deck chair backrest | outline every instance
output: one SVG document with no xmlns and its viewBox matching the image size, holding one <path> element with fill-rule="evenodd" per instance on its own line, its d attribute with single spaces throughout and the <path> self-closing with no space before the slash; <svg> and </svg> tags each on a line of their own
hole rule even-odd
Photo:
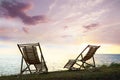
<svg viewBox="0 0 120 80">
<path fill-rule="evenodd" d="M 18 44 L 19 49 L 25 61 L 30 64 L 39 64 L 40 62 L 38 55 L 37 49 L 38 45 L 40 49 L 41 50 L 40 46 L 39 46 L 39 43 L 31 43 L 29 44 Z"/>
<path fill-rule="evenodd" d="M 39 43 L 31 43 L 29 44 L 17 44 L 18 47 L 22 55 L 21 64 L 20 74 L 22 74 L 26 71 L 29 71 L 31 73 L 29 74 L 36 73 L 41 73 L 48 72 L 48 69 L 45 61 L 43 55 L 42 50 Z M 24 64 L 23 59 L 25 61 L 26 67 L 24 67 L 24 66 L 23 62 Z M 30 67 L 32 64 L 34 68 Z"/>
<path fill-rule="evenodd" d="M 69 60 L 65 65 L 64 68 L 66 68 L 70 70 L 75 70 L 86 69 L 90 68 L 91 70 L 91 67 L 94 68 L 96 67 L 95 62 L 94 55 L 97 50 L 100 46 L 93 45 L 89 45 L 85 47 L 77 57 L 77 58 L 73 60 Z M 92 62 L 93 63 L 89 63 L 88 60 L 91 60 Z M 82 54 L 87 53 L 84 55 Z"/>
<path fill-rule="evenodd" d="M 88 45 L 89 50 L 88 50 L 87 54 L 83 57 L 82 61 L 86 61 L 90 59 L 92 57 L 93 57 L 96 51 L 100 46 Z"/>
<path fill-rule="evenodd" d="M 37 48 L 34 46 L 26 46 L 22 48 L 24 59 L 30 64 L 39 64 L 40 62 L 37 51 Z"/>
</svg>

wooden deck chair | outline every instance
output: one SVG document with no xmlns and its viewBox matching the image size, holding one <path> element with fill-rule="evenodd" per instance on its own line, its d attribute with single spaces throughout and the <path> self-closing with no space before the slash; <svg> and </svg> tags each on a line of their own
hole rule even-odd
<svg viewBox="0 0 120 80">
<path fill-rule="evenodd" d="M 63 67 L 68 69 L 71 70 L 79 70 L 77 69 L 81 70 L 79 69 L 85 69 L 89 66 L 90 67 L 96 67 L 94 57 L 94 55 L 97 50 L 100 46 L 90 45 L 88 45 L 78 56 L 77 58 L 73 60 L 69 60 L 65 66 Z M 91 58 L 93 63 L 91 64 L 86 61 L 90 60 Z M 86 51 L 87 51 L 86 55 L 84 57 L 83 53 Z M 88 48 L 88 52 L 87 50 Z M 81 65 L 80 63 L 81 61 Z M 76 66 L 75 67 L 75 65 L 76 65 Z M 77 67 L 77 68 L 76 69 L 76 67 Z"/>
<path fill-rule="evenodd" d="M 17 44 L 18 47 L 22 55 L 21 63 L 21 67 L 20 74 L 24 74 L 22 73 L 27 71 L 31 73 L 29 74 L 35 73 L 39 73 L 48 72 L 48 69 L 45 61 L 43 56 L 41 48 L 39 43 L 31 43 L 29 44 Z M 23 59 L 25 62 L 27 67 L 23 68 Z M 29 66 L 33 65 L 35 69 L 33 69 Z M 38 51 L 40 54 L 40 58 L 38 55 Z"/>
</svg>

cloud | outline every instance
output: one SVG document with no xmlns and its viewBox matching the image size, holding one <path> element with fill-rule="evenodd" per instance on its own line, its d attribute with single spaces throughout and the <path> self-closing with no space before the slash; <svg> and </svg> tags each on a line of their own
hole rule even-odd
<svg viewBox="0 0 120 80">
<path fill-rule="evenodd" d="M 5 36 L 0 36 L 0 40 L 10 40 L 12 38 Z"/>
<path fill-rule="evenodd" d="M 83 1 L 81 0 L 81 3 L 79 3 L 81 8 L 89 8 L 94 7 L 98 5 L 103 2 L 105 1 L 103 0 L 85 0 Z"/>
<path fill-rule="evenodd" d="M 74 36 L 71 35 L 64 35 L 60 37 L 64 38 L 70 38 Z"/>
<path fill-rule="evenodd" d="M 98 34 L 94 34 L 98 42 L 99 41 L 105 43 L 111 44 L 115 44 L 119 45 L 120 43 L 120 36 L 119 38 L 120 30 L 120 24 L 113 24 L 115 25 L 111 25 L 107 27 L 102 28 L 102 30 L 100 30 L 96 33 Z"/>
<path fill-rule="evenodd" d="M 0 33 L 2 33 L 7 31 L 9 30 L 3 27 L 0 27 Z"/>
<path fill-rule="evenodd" d="M 16 42 L 21 41 L 26 41 L 26 42 L 33 39 L 36 39 L 35 36 L 31 36 L 31 34 L 26 34 L 24 33 L 29 33 L 28 30 L 29 32 L 29 28 L 25 27 L 21 28 L 19 28 L 9 25 L 9 28 L 8 26 L 4 26 L 0 25 L 0 41 L 12 41 Z M 1 26 L 2 26 L 2 27 L 1 28 Z"/>
<path fill-rule="evenodd" d="M 63 27 L 65 31 L 66 30 L 70 27 L 68 26 L 65 26 Z"/>
<path fill-rule="evenodd" d="M 100 24 L 98 23 L 93 23 L 83 26 L 84 29 L 83 32 L 84 33 L 95 30 L 96 29 L 100 27 Z"/>
<path fill-rule="evenodd" d="M 21 21 L 25 24 L 30 25 L 34 25 L 40 23 L 44 23 L 48 21 L 48 18 L 44 15 L 30 16 L 25 12 L 30 9 L 32 5 L 29 3 L 27 3 L 19 2 L 15 0 L 11 2 L 9 1 L 2 1 L 0 7 L 1 7 L 0 12 L 0 16 L 2 16 L 12 18 L 17 18 L 21 19 Z"/>
<path fill-rule="evenodd" d="M 65 42 L 66 43 L 71 42 L 69 43 L 75 42 L 75 43 L 83 40 L 84 42 L 88 42 L 86 41 L 85 41 L 84 37 L 87 38 L 86 40 L 100 42 L 100 39 L 102 43 L 103 42 L 108 43 L 106 42 L 110 42 L 114 41 L 110 39 L 114 39 L 115 43 L 116 42 L 120 39 L 117 39 L 117 41 L 115 41 L 115 37 L 114 36 L 119 33 L 114 32 L 114 34 L 111 32 L 108 32 L 109 29 L 106 28 L 104 33 L 97 31 L 100 29 L 105 27 L 101 26 L 103 27 L 100 26 L 106 24 L 102 22 L 108 21 L 108 23 L 111 23 L 113 21 L 108 17 L 106 16 L 106 12 L 109 13 L 109 8 L 105 7 L 103 9 L 104 3 L 103 6 L 99 5 L 99 4 L 103 3 L 99 1 L 101 0 L 87 0 L 83 1 L 81 0 L 77 1 L 79 0 L 72 1 L 74 0 L 66 1 L 62 0 L 58 1 L 59 0 L 52 0 L 53 4 L 49 5 L 51 6 L 46 5 L 45 7 L 49 8 L 49 10 L 47 9 L 49 11 L 45 11 L 44 7 L 42 7 L 42 10 L 48 14 L 52 19 L 53 21 L 50 23 L 39 25 L 35 25 L 34 24 L 45 23 L 45 22 L 49 21 L 47 16 L 45 15 L 35 15 L 31 16 L 26 12 L 30 10 L 32 6 L 31 4 L 27 2 L 15 1 L 15 0 L 11 2 L 8 0 L 4 0 L 3 2 L 2 0 L 0 11 L 0 17 L 1 15 L 3 16 L 12 18 L 12 20 L 7 20 L 10 21 L 14 20 L 13 22 L 17 23 L 18 25 L 14 26 L 19 28 L 19 30 L 17 33 L 17 34 L 8 30 L 8 31 L 5 29 L 1 29 L 1 37 L 4 33 L 5 37 L 7 36 L 11 36 L 11 37 L 16 39 L 16 41 L 36 41 L 43 41 L 53 43 L 61 43 Z M 34 13 L 34 14 L 38 14 L 36 10 L 40 8 L 41 5 L 37 4 L 35 0 L 36 8 Z M 16 20 L 17 20 L 21 23 L 19 24 L 18 24 Z M 89 31 L 86 33 L 84 33 L 84 31 Z M 4 23 L 6 23 L 6 21 L 1 22 Z M 108 19 L 103 19 L 106 17 Z M 26 25 L 22 24 L 24 23 L 28 25 Z M 33 25 L 36 26 L 34 27 L 30 27 L 33 26 Z M 25 34 L 25 33 L 29 33 L 30 34 Z M 94 39 L 94 38 L 98 38 L 99 39 Z M 112 17 L 113 17 L 116 19 L 113 15 Z M 111 35 L 109 35 L 109 33 L 111 33 Z M 1 38 L 5 39 L 4 37 Z M 6 24 L 7 26 L 9 25 L 7 24 Z M 91 35 L 89 34 L 90 32 L 91 34 Z M 102 38 L 103 40 L 103 41 L 101 40 Z M 104 35 L 104 39 L 103 37 Z"/>
<path fill-rule="evenodd" d="M 2 26 L 4 27 L 0 27 L 0 40 L 8 40 L 13 39 L 13 34 L 15 34 L 18 30 L 18 29 L 14 27 L 10 27 Z"/>
<path fill-rule="evenodd" d="M 120 36 L 119 38 L 120 30 L 120 26 L 119 28 L 120 24 L 118 23 L 119 24 L 116 23 L 114 24 L 107 24 L 109 25 L 105 24 L 107 25 L 102 25 L 102 28 L 100 28 L 92 32 L 88 32 L 84 38 L 85 38 L 86 42 L 90 42 L 90 41 L 94 43 L 105 44 L 113 44 L 120 45 Z"/>
<path fill-rule="evenodd" d="M 99 24 L 97 23 L 93 23 L 88 25 L 83 26 L 84 29 L 85 27 L 85 31 L 83 32 L 87 32 L 98 28 L 99 26 Z"/>
<path fill-rule="evenodd" d="M 54 1 L 49 7 L 48 15 L 49 14 L 51 13 L 53 8 L 55 8 L 58 0 L 54 0 Z"/>
<path fill-rule="evenodd" d="M 25 27 L 22 28 L 22 29 L 25 33 L 29 33 L 29 28 Z"/>
<path fill-rule="evenodd" d="M 0 18 L 0 34 L 3 35 L 7 34 L 10 35 L 10 33 L 19 32 L 20 31 L 21 32 L 25 32 L 26 34 L 25 30 L 21 29 L 25 27 L 24 23 L 21 22 L 17 19 L 11 19 L 13 20 L 9 19 L 11 20 L 4 18 Z M 28 28 L 27 26 L 26 28 Z M 16 35 L 17 35 L 17 34 L 16 33 Z"/>
<path fill-rule="evenodd" d="M 9 32 L 16 32 L 18 29 L 14 27 L 10 27 L 12 28 L 8 27 L 2 26 L 4 27 L 0 27 L 0 34 L 2 34 L 2 35 L 6 33 L 7 34 Z"/>
</svg>

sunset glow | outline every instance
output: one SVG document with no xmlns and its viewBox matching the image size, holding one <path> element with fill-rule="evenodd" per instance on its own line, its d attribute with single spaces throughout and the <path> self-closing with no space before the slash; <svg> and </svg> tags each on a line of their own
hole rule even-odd
<svg viewBox="0 0 120 80">
<path fill-rule="evenodd" d="M 119 11 L 120 5 L 120 0 L 0 0 L 0 51 L 1 51 L 0 55 L 5 53 L 6 54 L 19 54 L 17 46 L 18 43 L 29 43 L 40 42 L 44 52 L 49 54 L 54 53 L 54 55 L 63 54 L 64 56 L 64 53 L 69 54 L 76 53 L 80 52 L 80 49 L 89 44 L 100 45 L 101 47 L 98 51 L 97 53 L 103 54 L 104 53 L 120 53 L 120 9 Z"/>
</svg>

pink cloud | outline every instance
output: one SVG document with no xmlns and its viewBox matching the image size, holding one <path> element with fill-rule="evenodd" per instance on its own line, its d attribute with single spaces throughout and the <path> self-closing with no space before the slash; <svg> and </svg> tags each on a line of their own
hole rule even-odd
<svg viewBox="0 0 120 80">
<path fill-rule="evenodd" d="M 11 2 L 9 1 L 2 1 L 0 7 L 1 7 L 0 12 L 0 16 L 2 16 L 7 17 L 5 16 L 12 18 L 17 18 L 21 19 L 21 21 L 25 24 L 30 25 L 34 25 L 40 23 L 45 23 L 49 20 L 48 19 L 45 15 L 29 16 L 25 11 L 29 10 L 32 5 L 29 3 L 27 3 L 19 2 L 15 0 Z"/>
<path fill-rule="evenodd" d="M 9 32 L 14 32 L 18 31 L 18 29 L 13 27 L 8 27 L 2 26 L 4 27 L 0 27 L 0 34 L 5 34 L 6 33 L 7 34 Z"/>
<path fill-rule="evenodd" d="M 0 34 L 2 34 L 13 31 L 15 30 L 13 28 L 9 28 L 2 26 L 4 27 L 0 27 Z"/>
<path fill-rule="evenodd" d="M 14 33 L 18 31 L 18 29 L 13 27 L 8 27 L 2 26 L 4 27 L 0 27 L 0 40 L 9 40 L 13 38 L 12 35 Z"/>
<path fill-rule="evenodd" d="M 25 33 L 29 33 L 29 28 L 25 27 L 22 28 L 22 29 Z"/>
<path fill-rule="evenodd" d="M 97 41 L 103 42 L 103 43 L 108 43 L 108 44 L 118 44 L 119 45 L 120 44 L 120 37 L 119 37 L 120 35 L 119 34 L 120 34 L 120 28 L 119 25 L 114 25 L 114 26 L 106 27 L 102 29 L 102 31 L 101 32 L 99 31 L 99 33 L 94 34 L 97 40 Z M 101 33 L 102 32 L 102 33 Z"/>
<path fill-rule="evenodd" d="M 8 31 L 8 30 L 3 27 L 0 27 L 0 33 L 2 33 Z"/>
</svg>

